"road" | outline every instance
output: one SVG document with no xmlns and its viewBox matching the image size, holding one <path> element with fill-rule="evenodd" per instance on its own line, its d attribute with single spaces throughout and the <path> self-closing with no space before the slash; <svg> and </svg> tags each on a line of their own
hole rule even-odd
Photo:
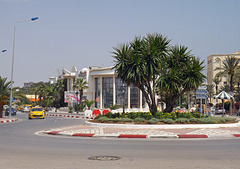
<svg viewBox="0 0 240 169">
<path fill-rule="evenodd" d="M 146 169 L 144 168 L 152 169 L 166 168 L 173 169 L 191 169 L 195 168 L 200 169 L 206 168 L 211 169 L 240 169 L 240 139 L 236 138 L 230 139 L 178 139 L 116 139 L 105 139 L 52 136 L 43 136 L 34 134 L 35 132 L 46 129 L 82 124 L 84 121 L 81 119 L 70 119 L 54 117 L 47 117 L 43 120 L 40 119 L 28 120 L 26 114 L 18 114 L 19 122 L 0 124 L 0 169 L 79 169 L 77 168 L 85 169 Z M 92 160 L 87 159 L 94 156 L 118 156 L 120 159 L 114 161 Z"/>
</svg>

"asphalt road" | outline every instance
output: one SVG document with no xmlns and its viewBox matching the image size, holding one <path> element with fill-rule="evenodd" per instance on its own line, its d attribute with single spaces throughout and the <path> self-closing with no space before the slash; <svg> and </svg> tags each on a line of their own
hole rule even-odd
<svg viewBox="0 0 240 169">
<path fill-rule="evenodd" d="M 51 136 L 43 136 L 34 134 L 35 132 L 46 129 L 75 125 L 84 123 L 82 119 L 69 119 L 53 117 L 46 117 L 46 119 L 28 120 L 26 114 L 18 114 L 19 122 L 0 124 L 0 169 L 75 169 L 79 168 L 84 169 L 143 169 L 157 169 L 161 168 L 180 169 L 191 169 L 195 168 L 200 169 L 240 169 L 240 139 L 236 138 L 230 139 L 186 139 L 182 140 L 170 139 L 153 139 L 149 140 L 145 139 L 106 139 L 86 138 Z M 102 160 L 90 160 L 87 158 L 95 156 L 110 156 L 121 158 L 116 160 L 107 161 L 102 158 Z"/>
</svg>

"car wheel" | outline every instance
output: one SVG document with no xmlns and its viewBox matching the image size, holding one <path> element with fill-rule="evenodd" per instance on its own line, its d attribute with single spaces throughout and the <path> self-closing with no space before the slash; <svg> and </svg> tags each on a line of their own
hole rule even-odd
<svg viewBox="0 0 240 169">
<path fill-rule="evenodd" d="M 29 119 L 33 119 L 31 118 L 29 117 Z"/>
</svg>

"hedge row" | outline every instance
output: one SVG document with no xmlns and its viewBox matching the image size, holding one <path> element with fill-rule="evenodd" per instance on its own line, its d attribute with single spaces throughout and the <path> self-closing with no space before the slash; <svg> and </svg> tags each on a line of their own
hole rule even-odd
<svg viewBox="0 0 240 169">
<path fill-rule="evenodd" d="M 209 117 L 207 116 L 202 116 L 201 113 L 197 112 L 193 113 L 188 113 L 173 112 L 169 113 L 157 112 L 155 116 L 151 115 L 153 114 L 149 112 L 136 112 L 118 113 L 112 113 L 110 112 L 106 114 L 105 117 L 110 118 L 127 118 L 131 119 L 142 118 L 146 120 L 149 120 L 153 118 L 160 119 L 170 119 L 175 120 L 181 118 L 185 118 L 189 119 L 194 118 Z M 98 118 L 102 116 L 100 114 L 100 116 Z"/>
<path fill-rule="evenodd" d="M 214 124 L 225 123 L 229 123 L 236 122 L 236 119 L 228 117 L 211 117 L 193 118 L 179 118 L 174 120 L 170 118 L 161 119 L 153 118 L 147 120 L 143 118 L 137 117 L 139 118 L 132 119 L 125 117 L 121 118 L 123 117 L 117 118 L 119 117 L 113 118 L 109 118 L 105 116 L 102 116 L 98 118 L 98 121 L 102 123 L 110 123 L 127 122 L 142 123 L 155 124 L 159 123 L 172 124 Z"/>
</svg>

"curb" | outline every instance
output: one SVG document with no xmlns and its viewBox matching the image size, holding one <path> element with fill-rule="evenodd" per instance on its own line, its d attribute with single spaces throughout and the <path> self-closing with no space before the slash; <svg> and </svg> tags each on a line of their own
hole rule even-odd
<svg viewBox="0 0 240 169">
<path fill-rule="evenodd" d="M 50 116 L 59 117 L 72 118 L 85 119 L 93 119 L 93 117 L 88 117 L 76 115 L 69 115 L 55 114 L 51 114 L 47 113 L 46 116 Z"/>
<path fill-rule="evenodd" d="M 9 120 L 1 120 L 0 123 L 6 123 L 18 121 L 18 119 L 13 119 Z"/>
<path fill-rule="evenodd" d="M 53 135 L 73 136 L 74 137 L 85 137 L 102 138 L 144 138 L 148 139 L 161 138 L 169 138 L 176 139 L 193 138 L 229 138 L 240 137 L 240 134 L 221 135 L 200 135 L 186 134 L 168 135 L 145 135 L 127 134 L 102 134 L 84 133 L 75 133 L 71 134 L 67 133 L 62 133 L 59 131 L 42 131 L 46 134 Z"/>
</svg>

